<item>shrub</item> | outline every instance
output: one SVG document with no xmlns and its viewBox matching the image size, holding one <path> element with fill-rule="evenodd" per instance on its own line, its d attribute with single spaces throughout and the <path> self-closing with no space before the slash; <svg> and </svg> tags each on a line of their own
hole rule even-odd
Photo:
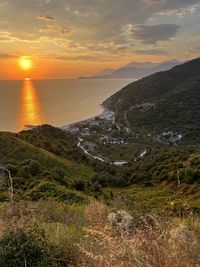
<svg viewBox="0 0 200 267">
<path fill-rule="evenodd" d="M 28 178 L 32 177 L 31 176 L 31 175 L 30 171 L 29 166 L 25 165 L 23 166 L 19 169 L 18 175 L 21 177 Z"/>
<path fill-rule="evenodd" d="M 80 191 L 84 191 L 86 186 L 86 184 L 84 180 L 79 179 L 74 181 L 74 185 L 73 185 L 76 190 Z"/>
<path fill-rule="evenodd" d="M 19 170 L 18 175 L 25 178 L 28 178 L 32 176 L 35 176 L 41 173 L 42 171 L 43 173 L 44 167 L 36 160 L 25 160 L 20 164 L 21 166 Z"/>
<path fill-rule="evenodd" d="M 31 160 L 29 163 L 29 167 L 31 175 L 34 176 L 42 172 L 43 171 L 43 167 L 39 162 L 35 160 Z"/>
<path fill-rule="evenodd" d="M 44 230 L 39 227 L 35 224 L 36 225 L 22 225 L 15 228 L 11 229 L 1 238 L 0 243 L 0 257 L 4 267 L 17 267 L 26 265 L 31 267 L 35 266 L 39 267 L 40 266 L 44 266 L 42 267 L 48 266 L 49 251 L 50 249 L 48 241 L 45 235 Z"/>
</svg>

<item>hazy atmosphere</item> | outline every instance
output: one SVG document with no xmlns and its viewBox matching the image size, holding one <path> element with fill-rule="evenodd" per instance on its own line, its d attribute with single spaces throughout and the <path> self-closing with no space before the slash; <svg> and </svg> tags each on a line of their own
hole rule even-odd
<svg viewBox="0 0 200 267">
<path fill-rule="evenodd" d="M 0 79 L 19 79 L 24 78 L 24 72 L 18 68 L 18 61 L 21 56 L 29 57 L 33 63 L 29 76 L 36 79 L 45 78 L 68 78 L 92 75 L 105 68 L 115 68 L 133 61 L 143 62 L 148 61 L 158 62 L 171 59 L 186 60 L 196 57 L 200 51 L 200 27 L 199 23 L 200 17 L 200 0 L 194 0 L 101 0 L 1 0 L 0 5 Z"/>
</svg>

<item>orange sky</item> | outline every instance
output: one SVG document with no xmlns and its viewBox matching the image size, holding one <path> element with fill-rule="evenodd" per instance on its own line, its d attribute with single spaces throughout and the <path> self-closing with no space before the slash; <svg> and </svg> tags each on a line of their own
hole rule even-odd
<svg viewBox="0 0 200 267">
<path fill-rule="evenodd" d="M 33 65 L 29 70 L 24 70 L 19 64 L 19 58 L 12 59 L 8 59 L 1 63 L 1 71 L 0 71 L 2 79 L 23 79 L 27 77 L 34 79 L 57 79 L 72 78 L 76 78 L 80 76 L 88 76 L 93 75 L 102 70 L 108 68 L 117 68 L 130 62 L 130 59 L 126 58 L 118 62 L 109 62 L 111 61 L 105 62 L 106 61 L 101 62 L 75 61 L 66 61 L 68 62 L 52 59 L 33 57 L 29 56 L 31 59 Z M 131 59 L 138 62 L 150 61 L 155 62 L 160 62 L 167 59 L 162 56 L 158 57 L 146 56 L 142 57 L 138 55 Z"/>
<path fill-rule="evenodd" d="M 200 53 L 200 29 L 199 25 L 200 17 L 200 4 L 199 0 L 182 1 L 178 0 L 118 0 L 103 1 L 99 0 L 58 0 L 19 0 L 0 1 L 0 79 L 22 79 L 28 76 L 35 79 L 76 78 L 80 76 L 89 76 L 108 68 L 116 68 L 134 61 L 141 62 L 147 61 L 158 62 L 174 59 L 185 60 L 198 57 Z M 26 55 L 32 58 L 33 68 L 26 72 L 20 68 L 18 62 L 19 58 Z"/>
</svg>

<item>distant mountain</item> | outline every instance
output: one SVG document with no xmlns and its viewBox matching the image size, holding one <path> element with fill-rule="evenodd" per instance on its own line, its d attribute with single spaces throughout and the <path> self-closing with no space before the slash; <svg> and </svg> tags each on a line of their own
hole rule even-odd
<svg viewBox="0 0 200 267">
<path fill-rule="evenodd" d="M 96 78 L 106 75 L 109 75 L 113 73 L 115 70 L 115 69 L 108 68 L 110 69 L 105 69 L 102 71 L 98 73 L 93 77 L 97 77 Z"/>
<path fill-rule="evenodd" d="M 137 128 L 144 132 L 159 133 L 174 132 L 179 133 L 196 145 L 196 142 L 200 143 L 200 128 L 199 124 L 200 118 L 200 57 L 184 64 L 175 67 L 167 71 L 159 72 L 130 84 L 109 98 L 103 103 L 104 107 L 108 108 L 116 112 L 116 117 L 117 121 L 126 124 L 128 123 L 132 130 Z M 165 68 L 166 65 L 161 65 Z"/>
<path fill-rule="evenodd" d="M 97 79 L 95 78 L 102 79 L 138 79 L 147 76 L 156 72 L 168 70 L 173 67 L 182 63 L 182 62 L 175 60 L 171 60 L 169 61 L 165 61 L 160 63 L 144 62 L 143 63 L 139 62 L 132 62 L 118 69 L 107 69 L 93 76 L 89 77 L 80 77 L 80 79 Z"/>
<path fill-rule="evenodd" d="M 130 67 L 137 68 L 152 68 L 158 65 L 159 65 L 159 63 L 147 62 L 138 62 L 132 61 L 134 62 L 129 63 L 121 68 L 132 68 Z"/>
</svg>

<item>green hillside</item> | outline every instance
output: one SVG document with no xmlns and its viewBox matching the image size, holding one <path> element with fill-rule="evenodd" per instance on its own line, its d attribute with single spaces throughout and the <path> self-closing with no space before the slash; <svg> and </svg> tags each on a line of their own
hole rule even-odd
<svg viewBox="0 0 200 267">
<path fill-rule="evenodd" d="M 91 168 L 87 167 L 83 164 L 78 164 L 65 158 L 60 157 L 57 155 L 42 148 L 37 147 L 19 138 L 19 135 L 4 132 L 0 134 L 0 149 L 1 153 L 0 155 L 1 165 L 9 169 L 13 178 L 14 188 L 16 197 L 19 196 L 24 198 L 28 197 L 31 199 L 35 200 L 40 198 L 53 197 L 64 200 L 73 202 L 73 198 L 83 200 L 84 198 L 78 193 L 74 191 L 74 183 L 79 179 L 88 181 L 87 180 L 92 176 L 93 172 Z M 1 196 L 3 200 L 7 195 L 2 193 Z M 40 136 L 36 139 L 40 141 Z"/>
<path fill-rule="evenodd" d="M 133 130 L 136 129 L 143 133 L 150 133 L 154 136 L 168 132 L 182 135 L 182 144 L 195 144 L 200 143 L 199 127 L 200 113 L 200 60 L 199 58 L 178 66 L 177 66 L 168 71 L 157 73 L 133 83 L 130 84 L 112 96 L 103 103 L 104 106 L 116 112 L 116 117 L 117 121 L 129 127 Z"/>
<path fill-rule="evenodd" d="M 104 188 L 108 188 L 112 189 L 117 187 L 121 188 L 135 184 L 142 186 L 156 186 L 164 182 L 171 183 L 176 189 L 177 185 L 177 175 L 179 175 L 181 184 L 190 186 L 199 184 L 200 180 L 200 158 L 198 150 L 181 147 L 175 147 L 151 142 L 147 140 L 145 142 L 131 143 L 127 145 L 98 145 L 97 154 L 116 159 L 126 159 L 129 163 L 123 166 L 117 166 L 95 160 L 85 155 L 77 146 L 77 136 L 71 135 L 60 129 L 48 125 L 44 125 L 34 129 L 16 134 L 8 133 L 0 133 L 1 164 L 10 170 L 14 183 L 15 197 L 35 200 L 52 197 L 61 200 L 72 201 L 76 200 L 76 196 L 80 196 L 93 195 L 97 197 L 104 197 Z M 139 155 L 146 150 L 146 155 L 140 159 Z M 5 196 L 2 192 L 1 197 L 3 201 Z"/>
</svg>

